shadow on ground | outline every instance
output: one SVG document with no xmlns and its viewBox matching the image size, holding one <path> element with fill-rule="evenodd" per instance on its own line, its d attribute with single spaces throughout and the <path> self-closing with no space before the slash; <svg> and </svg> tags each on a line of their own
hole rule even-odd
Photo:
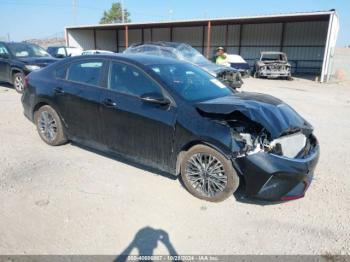
<svg viewBox="0 0 350 262">
<path fill-rule="evenodd" d="M 0 82 L 0 86 L 4 88 L 13 89 L 15 88 L 12 86 L 12 85 L 8 83 Z"/>
<path fill-rule="evenodd" d="M 71 145 L 75 146 L 88 151 L 102 156 L 134 167 L 140 169 L 144 170 L 148 172 L 154 173 L 154 174 L 168 178 L 172 180 L 176 180 L 179 178 L 167 172 L 151 167 L 146 165 L 127 158 L 121 155 L 109 152 L 107 152 L 93 148 L 75 142 L 71 142 Z"/>
<path fill-rule="evenodd" d="M 134 238 L 131 242 L 121 253 L 113 262 L 121 262 L 128 261 L 128 257 L 134 249 L 137 249 L 138 256 L 152 256 L 159 243 L 164 245 L 166 247 L 168 254 L 165 255 L 175 256 L 179 256 L 178 255 L 174 247 L 170 241 L 169 236 L 167 232 L 161 229 L 155 229 L 151 227 L 144 227 L 137 232 Z M 146 261 L 152 261 L 151 259 Z"/>
<path fill-rule="evenodd" d="M 174 180 L 178 180 L 184 189 L 189 193 L 184 184 L 180 176 L 174 176 L 173 174 L 151 167 L 127 158 L 121 155 L 100 150 L 75 142 L 71 142 L 71 146 L 72 145 L 96 154 L 134 167 L 169 179 Z M 245 186 L 246 185 L 242 184 L 233 195 L 236 201 L 247 204 L 259 205 L 263 206 L 280 204 L 286 202 L 276 201 L 265 201 L 252 198 L 246 196 L 245 191 Z"/>
</svg>

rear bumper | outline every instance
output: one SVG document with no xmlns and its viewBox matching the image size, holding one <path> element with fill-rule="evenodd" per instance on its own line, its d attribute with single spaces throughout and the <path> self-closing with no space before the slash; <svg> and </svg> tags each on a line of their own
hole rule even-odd
<svg viewBox="0 0 350 262">
<path fill-rule="evenodd" d="M 318 161 L 320 152 L 319 145 L 317 144 L 306 158 L 300 159 L 292 159 L 265 152 L 261 152 L 236 159 L 235 161 L 241 174 L 244 178 L 245 184 L 245 192 L 247 196 L 264 200 L 279 201 L 284 201 L 291 200 L 303 197 L 313 178 L 314 171 Z"/>
<path fill-rule="evenodd" d="M 29 90 L 25 90 L 21 98 L 22 105 L 23 107 L 23 112 L 26 118 L 27 118 L 32 122 L 34 122 L 33 116 L 33 112 L 35 99 L 34 95 L 31 94 L 27 91 Z"/>
</svg>

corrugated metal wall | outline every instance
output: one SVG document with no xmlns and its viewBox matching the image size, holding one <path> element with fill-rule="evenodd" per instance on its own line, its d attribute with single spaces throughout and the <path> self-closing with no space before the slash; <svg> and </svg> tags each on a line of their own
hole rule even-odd
<svg viewBox="0 0 350 262">
<path fill-rule="evenodd" d="M 110 29 L 112 30 L 98 30 L 100 29 L 96 30 L 96 49 L 103 50 L 110 50 L 116 52 L 117 52 L 117 41 L 116 30 Z"/>
<path fill-rule="evenodd" d="M 240 54 L 249 62 L 251 66 L 254 65 L 255 60 L 259 58 L 261 51 L 280 51 L 281 38 L 282 34 L 282 23 L 276 23 L 272 24 L 252 24 L 242 25 Z"/>
<path fill-rule="evenodd" d="M 209 53 L 210 57 L 215 55 L 215 50 L 219 47 L 225 47 L 227 51 L 227 53 L 234 54 L 239 54 L 240 30 L 241 29 L 240 25 L 217 25 L 215 26 L 211 26 L 210 50 Z M 204 39 L 204 47 L 205 51 L 207 47 L 207 36 L 208 28 L 209 27 L 205 26 Z"/>
<path fill-rule="evenodd" d="M 203 52 L 203 27 L 201 26 L 197 26 L 193 27 L 173 27 L 172 32 L 172 41 L 177 42 L 181 42 L 186 43 L 197 49 L 199 52 Z"/>
<path fill-rule="evenodd" d="M 86 29 L 82 30 L 69 30 L 68 37 L 68 41 L 69 45 L 75 47 L 79 47 L 83 49 L 84 50 L 94 49 L 94 30 L 89 30 Z"/>
<path fill-rule="evenodd" d="M 211 26 L 210 50 L 208 55 L 214 56 L 216 48 L 220 46 L 226 47 L 227 53 L 240 54 L 252 66 L 259 57 L 261 51 L 285 51 L 293 67 L 293 72 L 302 73 L 319 73 L 321 69 L 322 65 L 324 51 L 327 35 L 328 21 L 308 21 L 306 22 L 270 23 L 248 24 L 215 25 Z M 128 30 L 128 44 L 156 41 L 171 41 L 188 43 L 205 55 L 207 46 L 207 38 L 208 26 L 192 26 L 184 27 L 178 27 L 131 29 Z M 122 52 L 125 48 L 125 29 L 107 30 L 96 29 L 96 48 Z M 75 30 L 69 30 L 69 43 L 73 46 L 79 46 L 85 49 L 90 49 L 94 48 L 94 34 L 93 30 Z"/>
<path fill-rule="evenodd" d="M 285 23 L 285 34 L 282 51 L 287 53 L 289 59 L 290 59 L 292 66 L 298 70 L 298 73 L 312 73 L 310 72 L 318 73 L 320 72 L 322 65 L 324 50 L 326 42 L 328 25 L 328 21 L 317 21 L 313 22 L 305 22 Z"/>
<path fill-rule="evenodd" d="M 152 41 L 170 41 L 171 39 L 170 28 L 152 28 Z"/>
<path fill-rule="evenodd" d="M 125 49 L 125 30 L 118 30 L 118 52 L 123 52 Z M 129 43 L 130 45 L 130 42 Z"/>
</svg>

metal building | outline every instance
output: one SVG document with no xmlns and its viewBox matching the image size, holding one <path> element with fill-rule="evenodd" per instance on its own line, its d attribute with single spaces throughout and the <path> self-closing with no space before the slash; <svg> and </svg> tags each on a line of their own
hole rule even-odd
<svg viewBox="0 0 350 262">
<path fill-rule="evenodd" d="M 227 53 L 240 54 L 252 66 L 259 57 L 261 51 L 282 51 L 286 53 L 292 65 L 293 74 L 310 74 L 319 75 L 321 82 L 329 80 L 332 62 L 339 26 L 339 21 L 335 10 L 318 12 L 283 14 L 248 17 L 220 18 L 197 20 L 138 23 L 94 25 L 67 27 L 65 31 L 68 46 L 80 47 L 85 50 L 90 49 L 100 49 L 121 52 L 131 44 L 158 41 L 164 41 L 185 42 L 197 49 L 209 58 L 213 56 L 216 47 L 223 46 L 227 49 Z"/>
</svg>

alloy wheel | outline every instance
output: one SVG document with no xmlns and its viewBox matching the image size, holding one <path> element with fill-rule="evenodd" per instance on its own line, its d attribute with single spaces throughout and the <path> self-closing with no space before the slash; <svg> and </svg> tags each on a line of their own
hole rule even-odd
<svg viewBox="0 0 350 262">
<path fill-rule="evenodd" d="M 42 111 L 38 120 L 39 121 L 38 125 L 40 133 L 41 133 L 45 140 L 46 140 L 49 142 L 54 141 L 57 136 L 57 123 L 55 119 L 50 113 L 46 111 Z"/>
<path fill-rule="evenodd" d="M 23 92 L 24 88 L 24 84 L 23 77 L 19 75 L 18 74 L 15 78 L 14 84 L 15 88 L 18 92 Z"/>
<path fill-rule="evenodd" d="M 212 155 L 204 153 L 196 153 L 190 157 L 186 164 L 186 175 L 192 187 L 197 191 L 204 196 L 209 197 L 213 197 L 224 190 L 226 187 L 228 178 L 223 164 L 219 159 Z"/>
</svg>

